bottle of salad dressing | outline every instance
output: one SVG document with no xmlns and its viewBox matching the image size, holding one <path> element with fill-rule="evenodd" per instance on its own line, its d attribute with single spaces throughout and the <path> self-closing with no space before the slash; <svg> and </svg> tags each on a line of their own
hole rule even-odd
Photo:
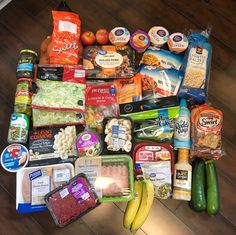
<svg viewBox="0 0 236 235">
<path fill-rule="evenodd" d="M 174 177 L 173 182 L 173 198 L 179 200 L 183 200 L 190 201 L 191 199 L 191 191 L 192 171 L 192 167 L 189 163 L 189 149 L 178 149 L 178 161 L 175 165 Z"/>
</svg>

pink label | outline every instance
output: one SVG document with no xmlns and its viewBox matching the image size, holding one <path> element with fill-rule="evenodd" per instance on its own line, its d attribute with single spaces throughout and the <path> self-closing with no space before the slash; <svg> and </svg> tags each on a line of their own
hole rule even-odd
<svg viewBox="0 0 236 235">
<path fill-rule="evenodd" d="M 88 190 L 87 187 L 86 187 L 81 179 L 77 179 L 77 180 L 69 185 L 69 190 L 70 194 L 72 194 L 75 199 L 80 203 L 84 201 L 85 201 L 90 198 L 90 195 Z"/>
<path fill-rule="evenodd" d="M 116 103 L 116 89 L 114 85 L 110 84 L 105 84 L 101 85 L 91 85 L 87 86 L 86 91 L 86 105 L 106 105 Z"/>
<path fill-rule="evenodd" d="M 80 155 L 88 155 L 86 154 L 88 149 L 95 146 L 96 145 L 100 145 L 100 143 L 98 137 L 92 133 L 85 133 L 87 134 L 81 135 L 77 140 L 77 144 L 76 142 L 77 149 Z"/>
</svg>

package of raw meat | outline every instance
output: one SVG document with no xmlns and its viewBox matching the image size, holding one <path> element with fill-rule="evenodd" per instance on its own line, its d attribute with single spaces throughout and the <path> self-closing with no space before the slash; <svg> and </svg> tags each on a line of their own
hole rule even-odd
<svg viewBox="0 0 236 235">
<path fill-rule="evenodd" d="M 52 39 L 49 56 L 50 58 L 50 64 L 78 64 L 78 54 L 80 34 L 80 27 L 81 23 L 79 17 L 79 15 L 71 12 L 57 11 L 52 11 L 53 21 L 53 30 Z"/>
<path fill-rule="evenodd" d="M 113 202 L 128 201 L 132 199 L 134 195 L 133 183 L 134 179 L 133 172 L 133 163 L 131 158 L 129 155 L 119 154 L 114 155 L 107 155 L 91 157 L 82 157 L 77 159 L 75 163 L 75 174 L 82 173 L 86 174 L 86 175 L 94 188 L 98 196 L 100 202 Z"/>
<path fill-rule="evenodd" d="M 46 204 L 45 206 L 44 196 L 52 190 L 65 183 L 71 179 L 74 175 L 74 166 L 70 163 L 62 163 L 64 164 L 59 164 L 43 166 L 31 167 L 26 167 L 17 172 L 16 177 L 16 210 L 21 213 L 28 213 L 42 211 L 47 209 Z"/>
<path fill-rule="evenodd" d="M 84 174 L 79 174 L 73 178 L 66 184 L 57 188 L 49 193 L 45 197 L 45 201 L 48 208 L 55 222 L 58 227 L 63 227 L 67 225 L 90 211 L 99 205 L 98 199 L 96 194 L 92 188 L 88 180 Z"/>
<path fill-rule="evenodd" d="M 207 159 L 217 159 L 222 156 L 222 145 L 221 134 L 223 119 L 223 115 L 221 111 L 210 106 L 206 104 L 195 107 L 191 111 L 191 134 L 192 144 L 190 152 L 190 156 L 193 157 L 195 156 Z"/>
</svg>

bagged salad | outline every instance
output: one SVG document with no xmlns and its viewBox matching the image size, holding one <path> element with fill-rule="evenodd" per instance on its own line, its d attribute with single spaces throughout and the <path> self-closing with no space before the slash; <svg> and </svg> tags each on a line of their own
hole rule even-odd
<svg viewBox="0 0 236 235">
<path fill-rule="evenodd" d="M 38 88 L 36 92 L 32 98 L 32 108 L 44 109 L 51 110 L 71 110 L 80 112 L 84 112 L 85 108 L 85 91 L 86 85 L 85 74 L 84 72 L 84 76 L 77 78 L 63 81 L 43 80 L 37 79 L 36 84 Z"/>
<path fill-rule="evenodd" d="M 55 110 L 57 111 L 52 110 L 34 109 L 32 110 L 33 116 L 33 127 L 51 126 L 66 125 L 72 125 L 84 124 L 85 122 L 85 120 L 84 113 L 73 111 L 61 111 Z"/>
<path fill-rule="evenodd" d="M 85 119 L 87 127 L 94 129 L 96 129 L 98 133 L 102 133 L 103 125 L 103 121 L 105 117 L 117 117 L 119 114 L 119 107 L 117 101 L 116 89 L 113 83 L 95 82 L 95 83 L 91 81 L 87 83 L 86 92 L 86 108 Z"/>
<path fill-rule="evenodd" d="M 186 53 L 184 57 L 182 65 L 179 72 L 183 74 L 183 80 L 179 91 L 178 96 L 182 98 L 186 98 L 190 99 L 192 104 L 200 104 L 204 103 L 207 99 L 210 70 L 212 55 L 212 45 L 208 42 L 209 34 L 209 30 L 205 30 L 200 33 L 196 32 L 191 33 L 188 38 L 190 44 Z"/>
</svg>

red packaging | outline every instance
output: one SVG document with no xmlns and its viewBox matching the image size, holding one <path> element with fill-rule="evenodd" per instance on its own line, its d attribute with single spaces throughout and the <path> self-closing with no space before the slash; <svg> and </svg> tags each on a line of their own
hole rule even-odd
<svg viewBox="0 0 236 235">
<path fill-rule="evenodd" d="M 97 132 L 102 133 L 103 123 L 104 118 L 109 117 L 117 117 L 119 114 L 119 109 L 117 101 L 116 89 L 113 83 L 98 83 L 94 84 L 92 83 L 88 83 L 86 89 L 86 93 L 85 97 L 86 101 L 86 109 L 85 118 L 86 124 L 89 128 L 93 128 L 97 130 Z"/>
<path fill-rule="evenodd" d="M 48 208 L 55 222 L 58 227 L 63 227 L 67 225 L 85 214 L 99 205 L 98 199 L 96 194 L 94 191 L 85 175 L 81 173 L 73 178 L 66 184 L 55 189 L 49 193 L 45 197 L 45 201 Z"/>
<path fill-rule="evenodd" d="M 164 143 L 143 142 L 142 142 L 134 146 L 133 157 L 135 172 L 138 174 L 142 173 L 141 168 L 141 164 L 144 163 L 150 162 L 165 161 L 171 161 L 171 172 L 173 176 L 174 170 L 174 153 L 173 148 L 170 144 Z"/>
<path fill-rule="evenodd" d="M 57 11 L 52 11 L 53 21 L 53 28 L 52 41 L 49 55 L 50 59 L 50 64 L 78 64 L 78 55 L 79 45 L 78 47 L 80 36 L 80 27 L 81 23 L 79 17 L 79 15 L 71 12 Z"/>
</svg>

